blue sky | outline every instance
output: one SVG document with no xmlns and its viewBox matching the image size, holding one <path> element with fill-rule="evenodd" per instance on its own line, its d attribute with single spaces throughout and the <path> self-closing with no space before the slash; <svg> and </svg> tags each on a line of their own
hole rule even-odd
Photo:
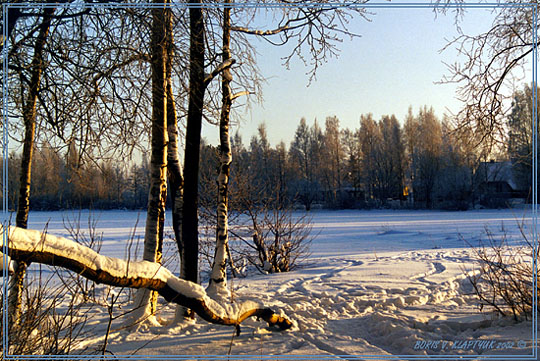
<svg viewBox="0 0 540 361">
<path fill-rule="evenodd" d="M 294 61 L 288 71 L 279 59 L 290 51 L 290 46 L 274 47 L 254 38 L 259 55 L 257 60 L 262 73 L 268 80 L 263 87 L 264 101 L 260 104 L 254 104 L 251 111 L 241 114 L 240 131 L 246 145 L 262 121 L 266 123 L 270 142 L 274 145 L 283 140 L 288 145 L 302 116 L 311 124 L 316 117 L 322 127 L 326 117 L 336 115 L 340 120 L 341 127 L 353 129 L 358 128 L 360 115 L 372 112 L 376 120 L 386 114 L 395 114 L 400 121 L 404 119 L 410 105 L 415 112 L 423 105 L 433 106 L 437 115 L 441 117 L 447 110 L 458 111 L 460 104 L 455 98 L 455 84 L 435 84 L 448 72 L 443 62 L 452 63 L 459 60 L 453 48 L 440 53 L 441 48 L 451 39 L 458 35 L 454 22 L 453 12 L 446 15 L 436 14 L 430 9 L 398 9 L 390 8 L 374 9 L 371 23 L 359 18 L 351 22 L 351 30 L 363 36 L 352 40 L 346 37 L 340 45 L 340 57 L 331 59 L 318 70 L 317 79 L 308 87 L 307 68 L 299 61 Z M 468 9 L 461 25 L 464 33 L 474 35 L 489 29 L 494 16 L 491 9 Z M 205 126 L 203 136 L 213 144 L 217 144 L 217 130 Z"/>
</svg>

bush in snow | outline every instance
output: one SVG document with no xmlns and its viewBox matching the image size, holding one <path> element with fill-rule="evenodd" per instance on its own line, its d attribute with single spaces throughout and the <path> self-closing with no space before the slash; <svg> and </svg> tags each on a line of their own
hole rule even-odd
<svg viewBox="0 0 540 361">
<path fill-rule="evenodd" d="M 467 276 L 473 287 L 474 292 L 480 301 L 481 310 L 486 306 L 490 307 L 503 316 L 511 315 L 517 320 L 521 318 L 532 319 L 533 296 L 538 298 L 538 293 L 534 296 L 533 289 L 533 256 L 535 252 L 538 260 L 539 249 L 533 245 L 524 231 L 523 221 L 519 225 L 523 242 L 520 246 L 509 246 L 506 233 L 501 240 L 497 240 L 487 228 L 488 244 L 477 247 L 471 247 L 478 261 L 479 268 L 477 273 L 471 273 Z"/>
<path fill-rule="evenodd" d="M 309 247 L 313 237 L 311 233 L 311 218 L 307 215 L 298 216 L 289 208 L 268 209 L 261 207 L 246 210 L 242 217 L 234 217 L 234 223 L 229 225 L 230 243 L 229 261 L 234 276 L 245 276 L 248 271 L 248 265 L 262 273 L 288 272 L 294 269 L 310 255 Z M 212 263 L 215 239 L 215 220 L 205 216 L 201 242 L 201 254 L 211 268 Z"/>
<path fill-rule="evenodd" d="M 299 216 L 295 216 L 292 212 L 290 208 L 282 207 L 276 207 L 272 209 L 262 208 L 249 209 L 246 211 L 249 216 L 250 222 L 247 228 L 248 232 L 251 236 L 251 240 L 240 238 L 247 246 L 245 255 L 248 262 L 254 266 L 260 271 L 266 273 L 287 272 L 292 270 L 299 265 L 300 262 L 309 256 L 309 247 L 312 239 L 311 234 L 312 227 L 311 220 L 307 215 Z"/>
<path fill-rule="evenodd" d="M 7 324 L 9 354 L 18 355 L 59 355 L 73 353 L 80 342 L 86 338 L 83 332 L 86 322 L 92 312 L 93 305 L 85 302 L 80 293 L 65 292 L 67 283 L 53 284 L 54 272 L 45 279 L 43 270 L 40 266 L 37 271 L 31 271 L 32 275 L 26 278 L 22 302 L 21 315 L 16 323 Z M 3 326 L 0 331 L 0 336 L 5 331 Z M 0 294 L 0 298 L 4 303 L 4 295 Z M 0 315 L 3 320 L 3 306 Z M 74 283 L 69 286 L 74 287 Z"/>
<path fill-rule="evenodd" d="M 248 173 L 236 176 L 231 182 L 228 223 L 229 227 L 229 261 L 233 273 L 241 275 L 245 273 L 245 262 L 263 273 L 286 272 L 292 270 L 303 260 L 309 256 L 309 247 L 312 239 L 311 232 L 311 218 L 307 215 L 300 215 L 293 213 L 294 204 L 285 196 L 286 192 L 282 185 L 278 182 L 274 185 L 266 187 L 253 178 L 253 173 Z M 216 215 L 214 198 L 202 196 L 200 203 L 201 207 L 199 216 L 202 222 L 201 253 L 211 267 L 213 259 L 215 243 Z M 215 192 L 215 186 L 211 186 L 211 182 L 207 181 L 209 193 Z"/>
</svg>

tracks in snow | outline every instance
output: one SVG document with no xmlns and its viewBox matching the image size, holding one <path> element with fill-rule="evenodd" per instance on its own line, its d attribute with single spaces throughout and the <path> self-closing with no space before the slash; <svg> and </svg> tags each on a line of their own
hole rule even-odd
<svg viewBox="0 0 540 361">
<path fill-rule="evenodd" d="M 430 269 L 426 272 L 410 277 L 411 280 L 417 281 L 426 284 L 431 285 L 435 285 L 436 283 L 437 282 L 430 281 L 425 278 L 427 277 L 444 272 L 446 268 L 442 263 L 438 262 L 430 262 L 429 265 Z"/>
<path fill-rule="evenodd" d="M 273 297 L 269 299 L 279 304 L 287 314 L 296 319 L 298 323 L 298 330 L 294 332 L 294 340 L 290 340 L 287 347 L 290 351 L 311 345 L 322 352 L 335 355 L 342 359 L 348 359 L 343 355 L 359 353 L 351 345 L 358 345 L 357 350 L 372 349 L 376 354 L 407 353 L 407 347 L 414 345 L 414 340 L 430 334 L 440 333 L 443 329 L 449 334 L 459 331 L 450 324 L 445 326 L 443 322 L 438 326 L 428 325 L 427 320 L 435 319 L 440 310 L 457 307 L 467 302 L 460 295 L 461 285 L 467 280 L 456 265 L 462 260 L 463 255 L 445 251 L 407 252 L 391 256 L 359 259 L 337 258 L 323 261 L 321 266 L 298 271 L 299 278 L 286 280 L 276 286 Z M 384 279 L 384 275 L 399 278 L 398 283 L 391 279 L 386 284 L 378 283 L 376 270 Z M 413 264 L 418 268 L 425 267 L 423 271 L 404 276 L 407 267 Z M 432 310 L 424 313 L 424 319 L 419 320 L 414 316 L 415 310 Z M 395 268 L 404 268 L 403 274 Z"/>
</svg>

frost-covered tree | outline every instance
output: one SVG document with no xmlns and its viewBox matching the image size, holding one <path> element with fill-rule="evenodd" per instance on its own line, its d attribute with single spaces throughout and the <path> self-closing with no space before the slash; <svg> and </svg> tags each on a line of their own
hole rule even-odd
<svg viewBox="0 0 540 361">
<path fill-rule="evenodd" d="M 531 86 L 525 85 L 523 89 L 515 92 L 513 96 L 512 108 L 507 120 L 508 126 L 508 154 L 514 164 L 513 170 L 516 177 L 524 189 L 530 190 L 532 185 L 531 173 L 532 171 L 533 140 L 533 110 L 534 100 Z M 540 101 L 537 96 L 537 102 L 536 107 L 540 106 Z"/>
<path fill-rule="evenodd" d="M 455 210 L 465 210 L 469 207 L 469 203 L 473 203 L 475 180 L 472 173 L 478 168 L 478 164 L 473 163 L 473 154 L 469 154 L 469 150 L 455 133 L 445 117 L 442 122 L 442 141 L 441 164 L 440 175 L 437 182 L 436 193 L 443 201 L 442 207 Z"/>
<path fill-rule="evenodd" d="M 325 123 L 324 141 L 323 156 L 325 161 L 322 165 L 322 172 L 324 176 L 324 181 L 326 197 L 326 202 L 332 206 L 339 206 L 343 176 L 343 163 L 344 155 L 341 138 L 341 134 L 339 120 L 336 116 L 331 117 L 327 117 Z"/>
<path fill-rule="evenodd" d="M 403 191 L 403 179 L 404 145 L 402 139 L 402 132 L 398 120 L 393 114 L 392 116 L 383 116 L 378 125 L 380 129 L 381 137 L 381 156 L 379 172 L 379 176 L 381 188 L 381 198 L 384 199 L 388 198 L 401 199 Z"/>
<path fill-rule="evenodd" d="M 309 128 L 304 117 L 302 117 L 296 131 L 292 142 L 291 143 L 289 151 L 291 159 L 293 160 L 298 168 L 300 177 L 306 181 L 310 181 L 312 178 L 312 170 L 310 164 L 310 155 L 311 149 Z"/>
<path fill-rule="evenodd" d="M 306 208 L 306 210 L 310 210 L 311 206 L 317 195 L 317 182 L 314 175 L 317 173 L 315 162 L 315 155 L 313 133 L 307 124 L 305 118 L 301 118 L 300 123 L 295 132 L 295 135 L 289 149 L 289 157 L 291 161 L 295 177 L 295 181 L 291 188 L 294 192 L 293 196 L 299 200 Z"/>
<path fill-rule="evenodd" d="M 359 138 L 362 155 L 362 161 L 361 161 L 363 173 L 364 185 L 366 193 L 368 199 L 379 198 L 380 189 L 378 176 L 378 172 L 380 160 L 380 146 L 382 142 L 382 136 L 380 133 L 380 129 L 370 113 L 366 115 L 361 115 L 360 120 Z"/>
<path fill-rule="evenodd" d="M 413 143 L 406 146 L 411 153 L 413 170 L 410 172 L 416 176 L 413 181 L 413 185 L 416 202 L 420 201 L 424 203 L 427 208 L 432 208 L 434 200 L 434 190 L 441 166 L 442 144 L 442 130 L 440 122 L 435 115 L 433 108 L 422 107 L 419 111 L 418 116 L 413 119 L 408 119 L 406 126 L 409 132 L 408 141 Z"/>
<path fill-rule="evenodd" d="M 534 42 L 533 34 L 538 30 L 539 24 L 534 22 L 534 14 L 537 3 L 523 0 L 497 1 L 500 5 L 493 9 L 494 17 L 491 28 L 480 34 L 467 34 L 459 27 L 462 16 L 475 16 L 472 12 L 468 13 L 466 1 L 436 0 L 438 11 L 446 12 L 452 9 L 456 15 L 456 23 L 461 33 L 449 42 L 445 48 L 457 48 L 463 60 L 448 65 L 449 73 L 442 82 L 458 83 L 457 98 L 463 102 L 463 107 L 456 116 L 456 131 L 466 137 L 472 133 L 477 134 L 474 138 L 477 146 L 481 145 L 490 147 L 504 140 L 506 135 L 506 118 L 511 110 L 512 91 L 516 82 L 529 81 L 533 50 L 539 45 Z"/>
<path fill-rule="evenodd" d="M 362 157 L 360 145 L 360 133 L 358 129 L 353 131 L 349 129 L 344 129 L 342 135 L 342 140 L 346 156 L 345 173 L 344 179 L 354 190 L 355 199 L 353 201 L 361 200 L 362 186 L 362 174 L 361 161 Z"/>
</svg>

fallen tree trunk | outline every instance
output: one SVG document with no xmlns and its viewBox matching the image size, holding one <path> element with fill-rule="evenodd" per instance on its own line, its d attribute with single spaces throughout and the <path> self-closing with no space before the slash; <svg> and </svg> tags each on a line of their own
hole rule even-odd
<svg viewBox="0 0 540 361">
<path fill-rule="evenodd" d="M 8 254 L 12 259 L 30 262 L 35 262 L 68 269 L 77 273 L 97 283 L 102 283 L 117 287 L 146 288 L 156 291 L 169 302 L 173 302 L 191 309 L 206 321 L 217 324 L 238 326 L 241 322 L 250 317 L 257 317 L 262 319 L 272 326 L 276 326 L 283 330 L 289 329 L 292 325 L 291 321 L 284 317 L 278 315 L 271 309 L 250 301 L 242 304 L 228 305 L 221 305 L 207 296 L 203 287 L 192 282 L 180 279 L 172 274 L 169 270 L 157 263 L 146 261 L 128 261 L 101 255 L 87 247 L 65 238 L 39 232 L 35 230 L 28 230 L 16 227 L 9 227 L 8 236 Z M 5 238 L 1 227 L 2 246 Z"/>
</svg>

